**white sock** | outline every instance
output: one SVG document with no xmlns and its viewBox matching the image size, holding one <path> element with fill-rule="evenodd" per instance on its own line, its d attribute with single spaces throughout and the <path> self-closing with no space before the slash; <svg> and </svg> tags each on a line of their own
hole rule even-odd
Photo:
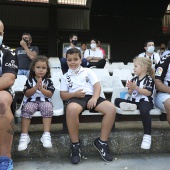
<svg viewBox="0 0 170 170">
<path fill-rule="evenodd" d="M 43 135 L 50 135 L 50 132 L 44 132 Z"/>
<path fill-rule="evenodd" d="M 21 136 L 29 136 L 28 133 L 21 133 Z"/>
</svg>

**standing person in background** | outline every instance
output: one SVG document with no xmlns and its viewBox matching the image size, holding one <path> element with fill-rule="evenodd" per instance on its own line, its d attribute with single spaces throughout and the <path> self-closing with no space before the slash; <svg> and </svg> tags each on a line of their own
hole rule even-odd
<svg viewBox="0 0 170 170">
<path fill-rule="evenodd" d="M 22 36 L 22 38 L 20 42 L 21 47 L 16 48 L 16 56 L 17 54 L 19 68 L 18 69 L 18 75 L 26 75 L 27 77 L 29 76 L 30 64 L 33 59 L 39 54 L 39 48 L 36 46 L 31 46 L 32 40 L 32 36 L 28 33 L 23 33 Z"/>
<path fill-rule="evenodd" d="M 66 59 L 66 54 L 67 50 L 69 50 L 71 48 L 76 48 L 81 51 L 81 48 L 77 46 L 78 41 L 78 37 L 77 34 L 72 34 L 70 35 L 69 36 L 70 46 L 65 47 L 63 51 L 63 56 L 60 60 L 63 74 L 64 74 L 68 71 L 68 67 Z M 81 64 L 82 67 L 86 67 L 87 65 L 87 60 L 81 56 L 82 63 Z"/>
<path fill-rule="evenodd" d="M 83 59 L 84 57 L 84 52 L 86 51 L 87 47 L 87 43 L 86 42 L 82 42 L 81 45 L 81 52 Z"/>
<path fill-rule="evenodd" d="M 50 73 L 50 69 L 48 61 L 48 58 L 44 56 L 38 56 L 32 61 L 31 66 L 30 73 L 29 77 L 26 82 L 24 92 L 25 97 L 23 103 L 21 111 L 21 126 L 22 132 L 20 138 L 18 147 L 18 151 L 22 151 L 26 149 L 30 141 L 30 138 L 28 133 L 29 127 L 32 117 L 33 114 L 38 110 L 41 112 L 43 124 L 43 128 L 44 132 L 40 140 L 45 148 L 50 148 L 52 147 L 50 131 L 51 122 L 53 114 L 53 105 L 51 101 L 51 98 L 55 90 L 53 83 L 50 78 L 51 77 Z"/>
<path fill-rule="evenodd" d="M 159 54 L 160 58 L 165 51 L 166 51 L 166 47 L 165 43 L 161 43 L 160 47 L 161 48 L 157 50 L 157 53 Z"/>
<path fill-rule="evenodd" d="M 101 43 L 98 39 L 97 48 L 100 49 L 102 51 L 104 59 L 106 59 L 106 54 L 105 50 L 101 47 Z"/>
<path fill-rule="evenodd" d="M 143 139 L 141 144 L 141 148 L 144 149 L 150 149 L 151 145 L 151 121 L 150 110 L 153 109 L 153 96 L 155 84 L 154 79 L 154 70 L 152 67 L 151 60 L 145 57 L 138 57 L 133 60 L 134 64 L 134 73 L 136 76 L 127 82 L 126 86 L 128 87 L 128 92 L 131 96 L 130 98 L 126 100 L 127 99 L 116 98 L 115 101 L 115 105 L 120 108 L 124 110 L 134 110 L 139 109 L 142 120 L 144 131 Z"/>
<path fill-rule="evenodd" d="M 153 40 L 149 40 L 145 42 L 144 45 L 145 52 L 144 52 L 138 55 L 140 56 L 137 57 L 146 57 L 151 59 L 152 64 L 152 68 L 155 68 L 155 64 L 156 64 L 160 61 L 160 57 L 158 53 L 154 52 L 155 50 L 154 41 Z"/>
<path fill-rule="evenodd" d="M 87 49 L 84 54 L 84 58 L 86 58 L 88 62 L 88 63 L 87 67 L 91 67 L 94 66 L 98 68 L 104 68 L 105 64 L 106 64 L 106 60 L 104 59 L 102 50 L 101 50 L 97 48 L 97 44 L 98 40 L 96 39 L 91 39 L 90 44 L 91 49 Z"/>
<path fill-rule="evenodd" d="M 11 110 L 11 106 L 13 99 L 13 95 L 12 91 L 10 87 L 13 85 L 17 75 L 18 67 L 17 59 L 16 55 L 14 51 L 10 50 L 10 48 L 2 44 L 3 39 L 4 35 L 4 26 L 1 20 L 0 22 L 0 54 L 1 58 L 0 63 L 0 170 L 13 170 L 13 162 L 11 158 L 11 150 L 13 138 L 14 128 L 14 118 Z"/>
</svg>

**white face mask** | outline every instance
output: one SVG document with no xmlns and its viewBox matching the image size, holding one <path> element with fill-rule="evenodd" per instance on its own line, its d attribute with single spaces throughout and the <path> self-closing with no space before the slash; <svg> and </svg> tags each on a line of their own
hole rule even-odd
<svg viewBox="0 0 170 170">
<path fill-rule="evenodd" d="M 3 38 L 4 37 L 0 36 L 0 46 L 2 44 Z"/>
<path fill-rule="evenodd" d="M 74 70 L 69 68 L 69 72 L 70 71 L 72 75 L 76 75 L 79 71 L 81 67 L 80 65 L 78 68 Z"/>
<path fill-rule="evenodd" d="M 96 44 L 94 43 L 93 42 L 90 46 L 92 47 L 90 48 L 96 48 Z"/>
<path fill-rule="evenodd" d="M 149 46 L 147 50 L 147 52 L 152 53 L 154 52 L 155 48 L 154 46 Z"/>
</svg>

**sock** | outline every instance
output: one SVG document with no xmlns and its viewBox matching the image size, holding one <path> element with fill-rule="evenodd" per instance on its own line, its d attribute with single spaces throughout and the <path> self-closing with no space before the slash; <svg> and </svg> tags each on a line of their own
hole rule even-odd
<svg viewBox="0 0 170 170">
<path fill-rule="evenodd" d="M 21 133 L 21 136 L 29 136 L 28 133 Z"/>
<path fill-rule="evenodd" d="M 107 141 L 102 141 L 99 137 L 98 139 L 99 143 L 103 145 L 103 144 L 107 145 Z"/>
<path fill-rule="evenodd" d="M 44 132 L 43 135 L 48 135 L 49 137 L 50 133 L 51 132 Z"/>
<path fill-rule="evenodd" d="M 80 140 L 79 142 L 73 143 L 71 144 L 74 145 L 80 145 Z"/>
</svg>

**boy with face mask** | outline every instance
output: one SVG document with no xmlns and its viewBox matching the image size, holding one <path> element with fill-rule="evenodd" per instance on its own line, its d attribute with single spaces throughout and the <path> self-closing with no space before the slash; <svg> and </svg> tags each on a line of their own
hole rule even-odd
<svg viewBox="0 0 170 170">
<path fill-rule="evenodd" d="M 76 48 L 81 51 L 81 48 L 77 46 L 78 41 L 78 37 L 77 34 L 71 34 L 69 37 L 70 42 L 70 46 L 65 47 L 63 51 L 63 56 L 60 60 L 63 74 L 67 72 L 68 70 L 68 66 L 66 60 L 66 53 L 69 49 L 74 48 Z M 81 66 L 84 67 L 88 66 L 87 65 L 87 60 L 82 56 L 81 60 L 82 60 Z"/>
<path fill-rule="evenodd" d="M 145 42 L 144 46 L 145 52 L 144 52 L 138 55 L 140 56 L 137 57 L 146 57 L 151 59 L 152 63 L 152 68 L 155 68 L 155 64 L 156 64 L 160 61 L 160 57 L 158 53 L 154 52 L 155 50 L 154 41 L 153 40 L 149 40 Z"/>
</svg>

